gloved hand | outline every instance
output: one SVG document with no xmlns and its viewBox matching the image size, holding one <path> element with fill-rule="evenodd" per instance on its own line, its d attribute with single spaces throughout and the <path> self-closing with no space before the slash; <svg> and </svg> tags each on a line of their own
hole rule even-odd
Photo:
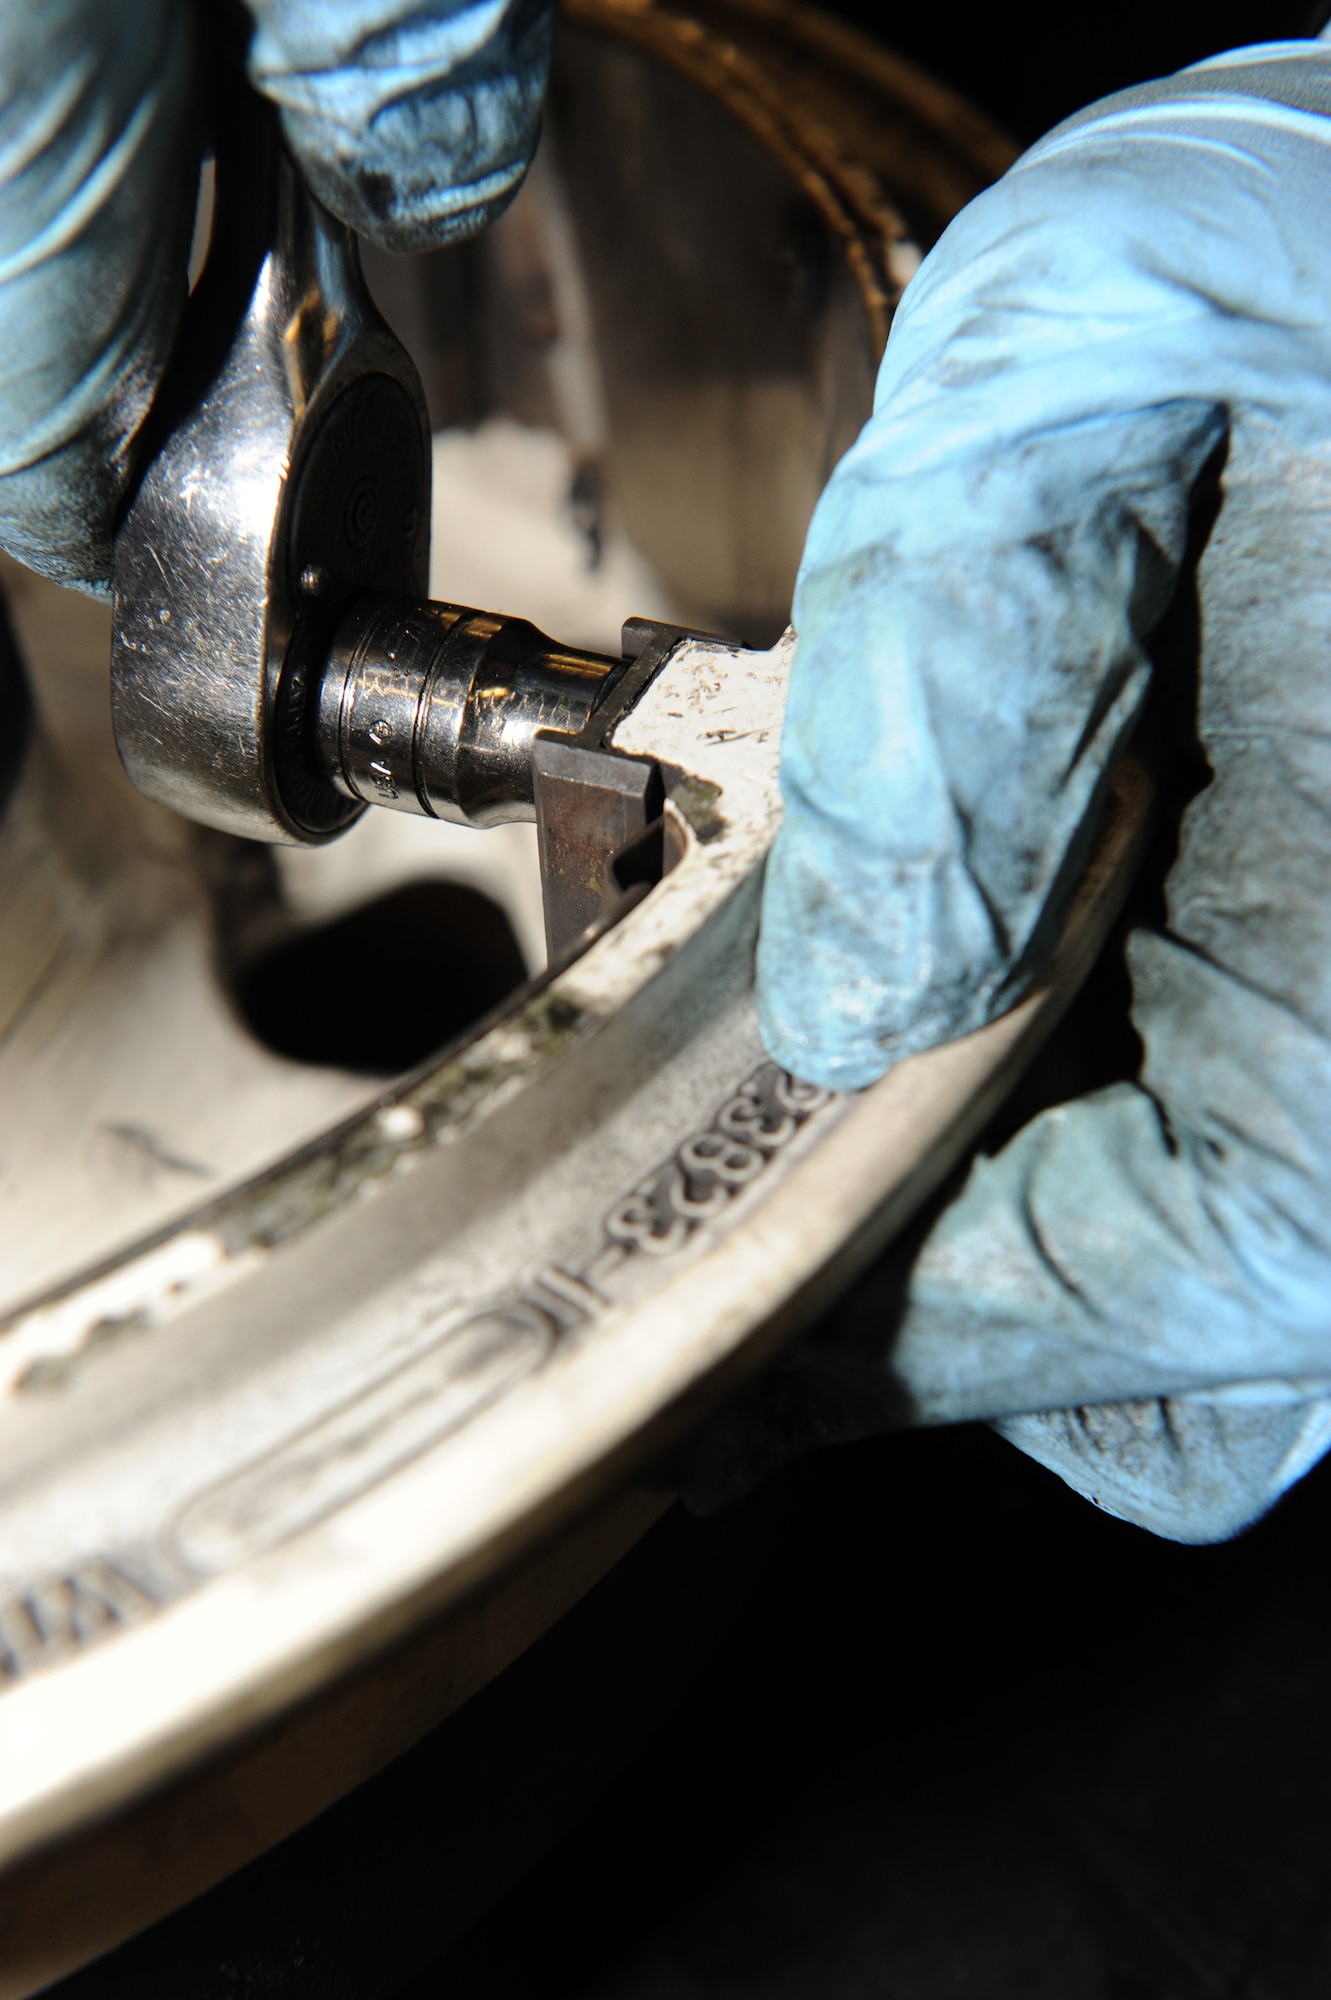
<svg viewBox="0 0 1331 2000">
<path fill-rule="evenodd" d="M 43 574 L 97 593 L 109 588 L 113 522 L 133 470 L 134 441 L 165 367 L 185 296 L 200 146 L 200 58 L 192 0 L 15 0 L 0 12 L 0 547 Z M 548 0 L 252 0 L 251 78 L 281 108 L 287 140 L 316 194 L 341 219 L 391 249 L 413 249 L 469 233 L 497 214 L 520 183 L 536 143 L 549 51 Z"/>
<path fill-rule="evenodd" d="M 1056 932 L 1109 771 L 1141 708 L 1151 673 L 1143 643 L 1171 597 L 1198 475 L 1223 457 L 1222 505 L 1197 573 L 1202 628 L 1197 732 L 1213 776 L 1185 813 L 1164 928 L 1135 931 L 1128 944 L 1142 1077 L 1040 1115 L 993 1159 L 980 1161 L 923 1246 L 899 1301 L 868 1333 L 797 1356 L 713 1432 L 693 1470 L 695 1497 L 718 1498 L 801 1438 L 851 1435 L 886 1424 L 984 1418 L 1109 1509 L 1180 1540 L 1218 1539 L 1252 1519 L 1331 1444 L 1331 49 L 1302 41 L 1240 51 L 1096 105 L 1053 132 L 956 220 L 910 285 L 886 348 L 873 417 L 819 503 L 796 592 L 797 651 L 782 751 L 786 817 L 768 869 L 760 951 L 761 1012 L 772 1054 L 801 1076 L 835 1087 L 864 1086 L 894 1060 L 987 1021 L 1023 994 Z"/>
</svg>

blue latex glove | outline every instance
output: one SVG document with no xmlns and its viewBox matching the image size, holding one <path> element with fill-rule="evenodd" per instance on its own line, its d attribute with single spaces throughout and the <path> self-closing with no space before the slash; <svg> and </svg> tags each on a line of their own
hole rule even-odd
<svg viewBox="0 0 1331 2000">
<path fill-rule="evenodd" d="M 1226 450 L 1222 507 L 1199 569 L 1202 641 L 1199 734 L 1214 776 L 1185 814 L 1163 931 L 1137 930 L 1128 944 L 1143 1076 L 1037 1117 L 995 1159 L 980 1161 L 914 1262 L 904 1299 L 849 1353 L 827 1348 L 786 1364 L 784 1411 L 799 1383 L 805 1434 L 846 1436 L 891 1422 L 984 1418 L 1110 1510 L 1184 1541 L 1227 1536 L 1258 1514 L 1331 1444 L 1331 48 L 1303 41 L 1241 51 L 1106 101 L 1054 131 L 957 219 L 912 282 L 891 334 L 871 420 L 819 503 L 796 592 L 798 645 L 783 751 L 786 818 L 768 871 L 760 952 L 761 1008 L 771 1051 L 796 1073 L 835 1087 L 863 1086 L 898 1057 L 979 1025 L 1018 999 L 1036 973 L 1078 870 L 1107 774 L 1139 711 L 1151 676 L 1142 641 L 1167 604 L 1183 551 L 1194 482 L 1213 451 Z M 721 1439 L 702 1487 L 736 1481 Z"/>
<path fill-rule="evenodd" d="M 133 469 L 134 441 L 164 370 L 183 305 L 197 181 L 200 116 L 194 8 L 186 0 L 11 0 L 0 12 L 0 546 L 41 573 L 95 592 L 109 588 L 112 526 Z M 320 199 L 354 228 L 395 250 L 440 243 L 480 227 L 512 197 L 535 147 L 549 52 L 549 8 L 534 0 L 254 0 L 253 81 L 282 107 L 287 140 Z"/>
</svg>

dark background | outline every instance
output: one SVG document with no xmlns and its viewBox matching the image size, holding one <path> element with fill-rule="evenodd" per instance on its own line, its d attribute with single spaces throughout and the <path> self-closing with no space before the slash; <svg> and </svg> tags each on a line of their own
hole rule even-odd
<svg viewBox="0 0 1331 2000">
<path fill-rule="evenodd" d="M 1331 1605 L 1326 1586 L 1331 1468 L 1323 1467 L 1251 1534 L 1219 1550 L 1177 1549 L 1101 1515 L 981 1429 L 843 1446 L 793 1466 L 724 1514 L 700 1522 L 675 1511 L 555 1632 L 408 1757 L 282 1848 L 59 1991 L 71 2000 L 880 2000 L 1325 2000 L 1331 1993 Z M 836 10 L 949 81 L 1024 142 L 1093 97 L 1228 47 L 1308 31 L 1305 6 L 1116 4 L 1083 9 L 842 1 Z"/>
<path fill-rule="evenodd" d="M 1313 32 L 1329 9 L 1326 0 L 1216 0 L 1212 5 L 1164 0 L 1100 0 L 1100 4 L 982 4 L 927 0 L 911 6 L 874 0 L 824 0 L 828 10 L 851 21 L 952 84 L 1023 143 L 1029 143 L 1056 122 L 1101 95 L 1180 68 L 1226 48 Z"/>
<path fill-rule="evenodd" d="M 1331 1464 L 1324 1464 L 1249 1535 L 1218 1549 L 1163 1544 L 1096 1511 L 985 1430 L 967 1428 L 836 1448 L 796 1464 L 720 1516 L 699 1522 L 675 1510 L 580 1606 L 461 1713 L 313 1826 L 144 1937 L 58 1988 L 58 2000 L 799 2000 L 1325 2000 L 1331 1986 L 1331 1609 L 1326 1584 Z"/>
</svg>

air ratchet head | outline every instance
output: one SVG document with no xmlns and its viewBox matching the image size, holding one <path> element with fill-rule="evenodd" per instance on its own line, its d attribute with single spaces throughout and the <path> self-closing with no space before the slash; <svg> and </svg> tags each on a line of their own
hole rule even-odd
<svg viewBox="0 0 1331 2000">
<path fill-rule="evenodd" d="M 122 760 L 139 789 L 191 818 L 254 839 L 299 842 L 325 840 L 355 818 L 359 806 L 322 780 L 309 753 L 311 702 L 333 630 L 350 601 L 368 591 L 419 596 L 425 589 L 429 538 L 430 430 L 413 363 L 367 299 L 354 238 L 309 195 L 284 152 L 274 122 L 250 92 L 239 91 L 216 175 L 217 200 L 209 259 L 189 305 L 177 354 L 150 419 L 146 466 L 116 539 L 112 667 L 113 718 Z"/>
</svg>

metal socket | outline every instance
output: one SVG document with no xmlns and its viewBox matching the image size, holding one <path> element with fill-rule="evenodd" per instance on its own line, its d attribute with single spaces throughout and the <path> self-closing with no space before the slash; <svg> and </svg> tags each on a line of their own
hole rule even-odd
<svg viewBox="0 0 1331 2000">
<path fill-rule="evenodd" d="M 525 620 L 429 601 L 368 597 L 357 601 L 337 627 L 320 687 L 315 726 L 317 758 L 330 782 L 345 798 L 480 827 L 535 817 L 531 750 L 540 731 L 576 736 L 625 661 L 560 646 Z"/>
</svg>

